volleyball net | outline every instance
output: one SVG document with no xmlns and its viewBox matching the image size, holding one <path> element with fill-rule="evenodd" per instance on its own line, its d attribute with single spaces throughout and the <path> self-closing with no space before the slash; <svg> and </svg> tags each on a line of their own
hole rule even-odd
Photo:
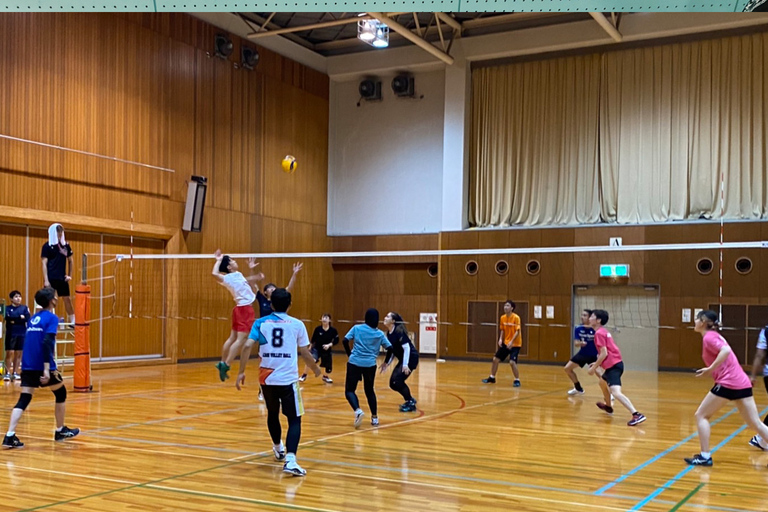
<svg viewBox="0 0 768 512">
<path fill-rule="evenodd" d="M 664 244 L 609 246 L 572 246 L 400 251 L 261 253 L 229 254 L 245 276 L 256 275 L 260 291 L 268 284 L 287 287 L 297 261 L 304 266 L 295 278 L 291 315 L 305 322 L 310 334 L 324 313 L 330 313 L 341 336 L 356 323 L 362 323 L 367 308 L 378 308 L 382 320 L 389 310 L 401 314 L 420 351 L 450 357 L 476 357 L 494 354 L 499 334 L 499 320 L 505 300 L 512 300 L 521 319 L 523 343 L 522 357 L 535 361 L 558 361 L 571 356 L 573 332 L 584 309 L 604 309 L 610 313 L 609 327 L 618 339 L 637 345 L 638 350 L 659 350 L 695 339 L 693 328 L 697 311 L 710 308 L 720 313 L 724 332 L 742 363 L 750 364 L 759 331 L 768 323 L 768 306 L 759 304 L 760 268 L 768 241 Z M 167 356 L 166 339 L 171 335 L 180 340 L 178 358 L 214 358 L 230 329 L 233 301 L 229 292 L 212 277 L 213 254 L 128 254 L 88 254 L 85 266 L 91 293 L 92 354 L 97 358 L 146 358 Z"/>
</svg>

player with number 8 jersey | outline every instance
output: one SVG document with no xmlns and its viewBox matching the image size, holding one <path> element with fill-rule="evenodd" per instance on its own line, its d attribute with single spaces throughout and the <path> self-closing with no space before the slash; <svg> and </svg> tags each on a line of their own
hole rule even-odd
<svg viewBox="0 0 768 512">
<path fill-rule="evenodd" d="M 286 313 L 273 313 L 256 320 L 252 328 L 250 339 L 258 339 L 259 345 L 259 353 L 261 358 L 259 379 L 260 385 L 289 385 L 298 381 L 298 348 L 309 346 L 308 334 L 305 326 L 301 321 L 286 314 Z"/>
<path fill-rule="evenodd" d="M 283 471 L 296 476 L 304 476 L 307 472 L 296 463 L 296 455 L 301 435 L 301 420 L 304 410 L 298 379 L 298 359 L 299 353 L 317 377 L 321 373 L 309 350 L 309 337 L 305 326 L 301 321 L 288 315 L 287 312 L 291 304 L 291 294 L 285 289 L 279 288 L 272 293 L 272 305 L 274 312 L 255 321 L 240 355 L 240 368 L 236 383 L 238 391 L 245 380 L 245 371 L 253 345 L 258 343 L 261 360 L 260 365 L 259 380 L 267 408 L 267 425 L 273 444 L 273 450 L 276 460 L 284 462 Z M 281 411 L 288 420 L 288 429 L 285 445 L 282 441 L 282 429 L 279 416 Z"/>
</svg>

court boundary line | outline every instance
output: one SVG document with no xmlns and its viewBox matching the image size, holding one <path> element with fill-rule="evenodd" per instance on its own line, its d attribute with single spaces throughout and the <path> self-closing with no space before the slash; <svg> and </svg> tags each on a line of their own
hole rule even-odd
<svg viewBox="0 0 768 512">
<path fill-rule="evenodd" d="M 663 485 L 659 487 L 633 506 L 628 512 L 633 512 L 641 510 L 646 505 L 651 502 L 683 477 L 697 466 L 689 465 L 668 480 Z M 747 428 L 747 424 L 742 424 L 741 426 L 724 439 L 712 449 L 712 455 Z M 765 415 L 768 410 L 768 406 L 759 413 L 759 417 Z"/>
<path fill-rule="evenodd" d="M 698 437 L 698 432 L 694 432 L 674 445 L 666 449 L 644 462 L 605 485 L 594 492 L 595 495 L 601 495 L 612 488 L 635 474 L 641 470 L 649 466 L 696 437 Z M 711 425 L 715 425 L 738 411 L 735 407 L 711 423 Z"/>
</svg>

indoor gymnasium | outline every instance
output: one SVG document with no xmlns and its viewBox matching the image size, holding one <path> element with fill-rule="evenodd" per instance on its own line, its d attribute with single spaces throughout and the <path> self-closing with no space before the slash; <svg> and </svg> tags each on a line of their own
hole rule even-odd
<svg viewBox="0 0 768 512">
<path fill-rule="evenodd" d="M 2 1 L 0 12 L 0 279 L 3 359 L 0 395 L 0 511 L 484 511 L 758 512 L 768 510 L 768 220 L 768 20 L 762 0 L 715 3 L 550 1 L 438 2 L 427 5 L 404 2 L 345 4 L 317 3 L 108 5 L 42 0 L 32 5 Z"/>
</svg>

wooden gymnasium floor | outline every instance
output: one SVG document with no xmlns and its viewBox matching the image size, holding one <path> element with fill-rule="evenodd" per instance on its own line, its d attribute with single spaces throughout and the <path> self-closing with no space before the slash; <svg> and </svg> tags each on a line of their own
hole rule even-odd
<svg viewBox="0 0 768 512">
<path fill-rule="evenodd" d="M 636 429 L 625 426 L 628 416 L 623 410 L 611 418 L 596 408 L 597 384 L 587 378 L 587 395 L 567 398 L 568 380 L 558 367 L 521 365 L 523 388 L 513 389 L 510 369 L 503 365 L 497 385 L 482 385 L 488 363 L 424 361 L 410 382 L 419 402 L 419 413 L 398 413 L 399 397 L 387 388 L 387 379 L 378 379 L 381 427 L 353 430 L 351 412 L 343 396 L 344 357 L 337 355 L 333 386 L 311 379 L 303 385 L 306 408 L 299 462 L 309 471 L 305 479 L 281 474 L 281 466 L 272 460 L 263 404 L 257 401 L 255 385 L 237 393 L 232 382 L 219 383 L 212 363 L 101 371 L 94 373 L 95 394 L 70 394 L 66 422 L 85 431 L 76 441 L 53 443 L 53 399 L 49 392 L 39 392 L 17 432 L 27 447 L 0 453 L 0 510 L 143 510 L 228 511 L 241 510 L 348 511 L 626 511 L 768 511 L 768 456 L 746 445 L 750 436 L 737 414 L 722 410 L 713 429 L 713 444 L 720 443 L 713 468 L 687 468 L 681 458 L 698 451 L 692 414 L 711 384 L 686 373 L 628 374 L 624 389 L 649 420 Z M 2 386 L 2 429 L 17 398 L 18 384 Z M 768 399 L 761 385 L 756 394 L 761 411 Z"/>
</svg>

